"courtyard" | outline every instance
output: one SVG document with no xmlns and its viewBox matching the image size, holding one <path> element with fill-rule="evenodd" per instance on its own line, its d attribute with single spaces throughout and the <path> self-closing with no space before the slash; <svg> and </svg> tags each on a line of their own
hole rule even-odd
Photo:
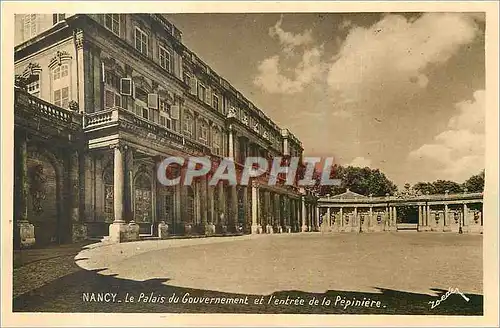
<svg viewBox="0 0 500 328">
<path fill-rule="evenodd" d="M 394 232 L 350 234 L 338 233 L 308 233 L 143 241 L 118 244 L 99 243 L 75 246 L 65 251 L 51 251 L 55 256 L 29 256 L 30 252 L 41 250 L 27 250 L 14 267 L 14 311 L 95 312 L 189 312 L 256 313 L 442 314 L 477 315 L 482 313 L 483 296 L 482 275 L 482 235 L 462 235 L 451 233 Z"/>
</svg>

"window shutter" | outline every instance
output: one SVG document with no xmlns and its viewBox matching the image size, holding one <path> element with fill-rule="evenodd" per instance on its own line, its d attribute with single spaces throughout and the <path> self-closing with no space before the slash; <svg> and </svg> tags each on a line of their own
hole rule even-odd
<svg viewBox="0 0 500 328">
<path fill-rule="evenodd" d="M 121 78 L 120 81 L 120 92 L 122 95 L 131 96 L 133 95 L 133 90 L 132 79 L 130 78 Z"/>
<path fill-rule="evenodd" d="M 171 115 L 170 115 L 172 119 L 179 120 L 180 106 L 178 105 L 175 105 L 171 106 Z"/>
<path fill-rule="evenodd" d="M 158 103 L 159 101 L 158 94 L 153 93 L 149 93 L 148 96 L 148 107 L 152 109 L 157 109 L 159 108 Z"/>
</svg>

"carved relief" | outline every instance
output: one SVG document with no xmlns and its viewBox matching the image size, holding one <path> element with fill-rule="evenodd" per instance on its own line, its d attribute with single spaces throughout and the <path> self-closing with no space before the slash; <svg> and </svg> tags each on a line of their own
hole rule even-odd
<svg viewBox="0 0 500 328">
<path fill-rule="evenodd" d="M 56 55 L 51 59 L 49 64 L 49 68 L 51 68 L 56 65 L 61 65 L 62 63 L 62 62 L 70 60 L 72 58 L 70 54 L 66 51 L 57 51 Z"/>
<path fill-rule="evenodd" d="M 43 212 L 43 209 L 41 203 L 46 197 L 46 184 L 47 180 L 44 173 L 44 169 L 42 164 L 38 164 L 38 165 L 31 167 L 29 171 L 29 176 L 30 186 L 29 190 L 32 198 L 33 210 L 35 213 L 39 214 Z"/>
<path fill-rule="evenodd" d="M 31 76 L 36 75 L 38 75 L 43 71 L 38 63 L 32 63 L 30 62 L 23 72 L 22 75 L 23 78 L 27 79 Z"/>
</svg>

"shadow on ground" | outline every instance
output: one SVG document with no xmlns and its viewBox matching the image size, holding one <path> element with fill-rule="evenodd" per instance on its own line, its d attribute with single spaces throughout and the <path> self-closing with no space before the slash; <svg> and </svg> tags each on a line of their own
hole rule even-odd
<svg viewBox="0 0 500 328">
<path fill-rule="evenodd" d="M 136 313 L 140 312 L 163 313 L 283 313 L 324 314 L 388 314 L 411 315 L 419 314 L 438 315 L 483 315 L 483 295 L 467 294 L 468 302 L 459 294 L 452 294 L 432 309 L 430 302 L 445 296 L 447 290 L 436 288 L 438 297 L 415 293 L 379 288 L 379 293 L 373 293 L 331 290 L 321 294 L 292 290 L 282 291 L 267 295 L 233 294 L 207 290 L 184 288 L 168 285 L 168 278 L 137 281 L 99 274 L 99 270 L 89 271 L 79 268 L 72 259 L 80 251 L 75 246 L 74 251 L 62 251 L 61 259 L 68 262 L 68 268 L 55 279 L 21 294 L 13 299 L 13 312 L 119 312 Z M 97 298 L 98 293 L 111 293 L 116 294 L 115 302 L 97 301 L 92 300 L 92 293 Z M 213 299 L 212 304 L 184 303 L 199 297 Z M 246 304 L 225 304 L 215 303 L 229 300 L 246 300 Z M 365 302 L 361 305 L 355 306 L 346 306 L 348 300 L 354 304 L 357 300 Z M 38 261 L 41 266 L 44 260 L 33 257 L 31 263 Z M 14 286 L 18 278 L 14 269 Z M 282 304 L 287 298 L 292 305 Z M 134 297 L 134 302 L 126 302 L 130 297 Z M 241 284 L 246 283 L 242 277 Z M 23 264 L 17 261 L 17 266 Z M 144 297 L 140 298 L 142 292 Z"/>
</svg>

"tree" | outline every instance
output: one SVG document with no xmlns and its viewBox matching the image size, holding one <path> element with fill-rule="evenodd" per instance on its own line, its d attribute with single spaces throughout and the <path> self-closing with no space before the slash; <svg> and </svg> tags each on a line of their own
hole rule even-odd
<svg viewBox="0 0 500 328">
<path fill-rule="evenodd" d="M 436 194 L 435 189 L 432 183 L 426 182 L 417 182 L 412 188 L 415 190 L 417 194 Z"/>
<path fill-rule="evenodd" d="M 371 194 L 374 196 L 384 196 L 388 193 L 392 195 L 396 192 L 397 188 L 395 184 L 391 181 L 378 169 L 371 169 L 367 167 L 363 168 L 349 166 L 345 167 L 338 165 L 334 165 L 332 169 L 332 178 L 339 179 L 341 180 L 341 186 L 324 186 L 321 188 L 320 195 L 331 194 L 336 195 L 344 192 L 348 189 L 354 192 L 367 196 Z"/>
<path fill-rule="evenodd" d="M 430 194 L 444 194 L 448 191 L 450 193 L 457 193 L 462 192 L 463 186 L 456 182 L 448 180 L 437 180 L 433 182 L 419 182 L 414 185 L 413 188 L 417 193 L 425 194 L 429 193 Z"/>
<path fill-rule="evenodd" d="M 463 187 L 458 183 L 452 181 L 446 180 L 438 180 L 434 182 L 433 183 L 436 192 L 434 193 L 439 194 L 445 194 L 447 190 L 450 193 L 459 193 L 463 191 Z"/>
<path fill-rule="evenodd" d="M 467 188 L 468 192 L 483 192 L 484 190 L 484 184 L 485 172 L 483 169 L 480 173 L 471 177 L 464 182 L 464 187 Z"/>
</svg>

